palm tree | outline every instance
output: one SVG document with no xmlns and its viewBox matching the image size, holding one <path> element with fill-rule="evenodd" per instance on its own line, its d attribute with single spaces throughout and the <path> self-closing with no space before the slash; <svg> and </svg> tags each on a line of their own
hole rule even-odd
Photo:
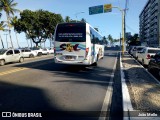
<svg viewBox="0 0 160 120">
<path fill-rule="evenodd" d="M 11 26 L 9 22 L 12 14 L 13 16 L 14 14 L 14 13 L 19 11 L 20 10 L 14 8 L 16 7 L 18 3 L 14 3 L 14 0 L 0 0 L 0 11 L 4 11 L 6 14 L 8 27 L 10 38 L 12 48 L 13 48 L 13 44 L 11 36 L 11 29 L 10 31 Z"/>
<path fill-rule="evenodd" d="M 65 18 L 65 22 L 70 22 L 71 21 L 69 16 L 66 16 Z"/>
<path fill-rule="evenodd" d="M 3 31 L 5 26 L 3 22 L 1 22 L 0 25 L 0 31 Z M 3 41 L 1 36 L 0 34 L 0 38 L 2 45 L 3 49 L 4 47 Z"/>
<path fill-rule="evenodd" d="M 10 23 L 12 28 L 14 26 L 17 21 L 17 16 L 13 17 L 12 16 Z M 17 32 L 14 30 L 16 37 L 18 48 L 20 48 L 19 42 L 17 36 Z"/>
<path fill-rule="evenodd" d="M 109 40 L 111 45 L 115 44 L 114 43 L 114 41 L 111 35 L 109 34 L 107 39 Z"/>
<path fill-rule="evenodd" d="M 81 22 L 85 22 L 86 24 L 86 20 L 83 18 L 82 17 Z"/>
</svg>

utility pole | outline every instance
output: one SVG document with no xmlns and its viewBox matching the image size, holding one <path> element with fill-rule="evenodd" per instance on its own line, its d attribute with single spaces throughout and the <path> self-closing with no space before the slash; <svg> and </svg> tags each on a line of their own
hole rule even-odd
<svg viewBox="0 0 160 120">
<path fill-rule="evenodd" d="M 125 22 L 124 24 L 125 20 L 124 22 L 125 16 L 125 9 L 121 9 L 120 7 L 114 6 L 111 8 L 117 8 L 121 11 L 122 15 L 122 55 L 124 55 L 124 51 L 126 50 L 125 39 L 124 41 L 125 37 Z"/>
<path fill-rule="evenodd" d="M 120 51 L 121 49 L 122 44 L 121 41 L 121 32 L 120 34 Z"/>
</svg>

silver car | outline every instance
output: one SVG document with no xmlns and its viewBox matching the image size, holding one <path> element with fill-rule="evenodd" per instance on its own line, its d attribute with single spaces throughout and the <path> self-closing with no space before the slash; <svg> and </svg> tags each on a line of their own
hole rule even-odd
<svg viewBox="0 0 160 120">
<path fill-rule="evenodd" d="M 21 49 L 21 51 L 23 55 L 23 57 L 27 58 L 25 57 L 34 58 L 36 55 L 37 57 L 37 55 L 36 51 L 35 51 L 28 49 Z"/>
<path fill-rule="evenodd" d="M 5 49 L 0 49 L 0 65 L 2 66 L 6 64 L 4 63 L 17 62 L 21 62 L 21 64 L 24 60 L 23 56 L 20 50 L 14 49 L 7 49 L 9 50 Z"/>
</svg>

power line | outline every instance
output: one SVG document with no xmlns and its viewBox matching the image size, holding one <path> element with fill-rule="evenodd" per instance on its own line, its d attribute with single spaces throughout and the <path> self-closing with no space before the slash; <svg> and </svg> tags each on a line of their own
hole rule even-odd
<svg viewBox="0 0 160 120">
<path fill-rule="evenodd" d="M 126 0 L 125 5 L 125 14 L 126 16 L 126 11 L 130 8 L 128 7 L 129 5 L 129 0 Z"/>
<path fill-rule="evenodd" d="M 131 30 L 132 32 L 137 33 L 136 31 L 127 25 L 126 24 L 127 29 Z"/>
</svg>

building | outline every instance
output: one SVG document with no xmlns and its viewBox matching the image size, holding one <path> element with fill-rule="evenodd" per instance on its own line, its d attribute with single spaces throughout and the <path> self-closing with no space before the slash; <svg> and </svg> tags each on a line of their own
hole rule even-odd
<svg viewBox="0 0 160 120">
<path fill-rule="evenodd" d="M 141 43 L 145 44 L 152 47 L 160 47 L 160 0 L 148 0 L 142 11 L 139 16 L 139 28 L 140 32 L 139 34 Z"/>
</svg>

